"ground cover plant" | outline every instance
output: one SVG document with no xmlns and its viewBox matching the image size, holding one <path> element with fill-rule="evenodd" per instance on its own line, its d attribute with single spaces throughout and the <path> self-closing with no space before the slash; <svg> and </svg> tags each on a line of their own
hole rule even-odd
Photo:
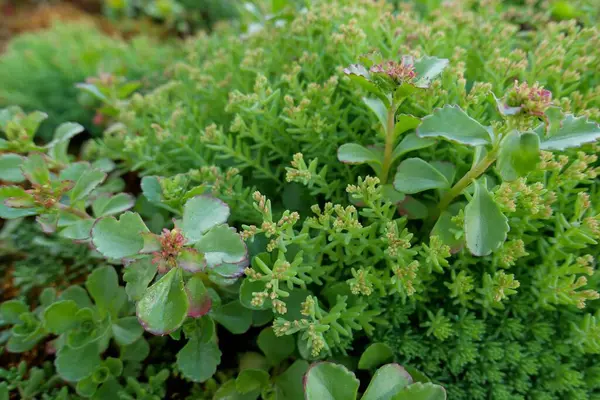
<svg viewBox="0 0 600 400">
<path fill-rule="evenodd" d="M 600 37 L 593 15 L 558 17 L 556 8 L 530 3 L 518 6 L 495 2 L 456 1 L 430 5 L 366 1 L 254 2 L 236 20 L 186 40 L 183 58 L 169 62 L 168 81 L 144 93 L 133 93 L 126 80 L 87 79 L 77 89 L 94 98 L 107 125 L 102 137 L 88 141 L 77 154 L 68 150 L 85 128 L 74 122 L 59 124 L 45 142 L 35 136 L 47 115 L 11 106 L 0 111 L 1 216 L 12 262 L 6 276 L 25 277 L 40 269 L 18 255 L 25 234 L 66 249 L 45 257 L 61 257 L 65 267 L 38 279 L 17 279 L 0 307 L 5 355 L 25 353 L 29 361 L 1 370 L 0 395 L 110 398 L 303 399 L 600 399 L 600 312 L 596 260 L 599 255 L 600 219 L 598 148 L 600 108 L 598 64 Z M 70 255 L 79 250 L 86 265 L 76 267 Z M 70 284 L 52 277 L 74 269 Z"/>
</svg>

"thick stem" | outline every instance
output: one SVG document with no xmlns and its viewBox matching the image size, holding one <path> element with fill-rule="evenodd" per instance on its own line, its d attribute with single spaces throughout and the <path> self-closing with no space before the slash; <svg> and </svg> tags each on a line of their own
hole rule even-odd
<svg viewBox="0 0 600 400">
<path fill-rule="evenodd" d="M 440 214 L 449 206 L 453 199 L 460 195 L 465 188 L 475 179 L 484 173 L 491 164 L 496 160 L 496 155 L 494 151 L 486 155 L 479 163 L 472 167 L 470 171 L 461 178 L 443 197 L 440 202 L 439 207 Z"/>
<path fill-rule="evenodd" d="M 395 118 L 395 112 L 396 108 L 393 102 L 388 109 L 387 116 L 387 120 L 385 136 L 385 144 L 383 164 L 382 168 L 381 181 L 382 184 L 386 184 L 387 182 L 389 171 L 391 167 L 392 161 L 392 157 L 394 142 Z"/>
</svg>

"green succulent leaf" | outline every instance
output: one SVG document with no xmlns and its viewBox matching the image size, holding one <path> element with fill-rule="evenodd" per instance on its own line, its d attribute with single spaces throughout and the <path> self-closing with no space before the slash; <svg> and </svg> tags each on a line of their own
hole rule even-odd
<svg viewBox="0 0 600 400">
<path fill-rule="evenodd" d="M 241 371 L 235 381 L 236 385 L 236 390 L 240 393 L 244 394 L 259 390 L 268 385 L 270 377 L 266 371 L 259 369 L 246 369 Z"/>
<path fill-rule="evenodd" d="M 70 198 L 71 204 L 72 204 L 86 198 L 92 191 L 106 179 L 107 174 L 99 170 L 93 169 L 89 169 L 82 174 L 77 181 L 74 186 L 68 194 Z"/>
<path fill-rule="evenodd" d="M 514 131 L 506 136 L 501 142 L 496 167 L 498 172 L 505 181 L 512 181 L 534 170 L 540 159 L 540 141 L 538 135 L 532 132 L 526 132 L 522 133 Z"/>
<path fill-rule="evenodd" d="M 422 138 L 418 136 L 414 133 L 410 133 L 404 137 L 402 141 L 394 148 L 392 155 L 392 162 L 396 161 L 400 157 L 409 152 L 429 147 L 435 144 L 437 140 L 430 138 Z"/>
<path fill-rule="evenodd" d="M 90 308 L 94 306 L 86 290 L 80 286 L 76 285 L 71 285 L 59 296 L 59 300 L 71 300 L 75 302 L 79 308 Z"/>
<path fill-rule="evenodd" d="M 396 121 L 394 130 L 394 134 L 396 138 L 397 138 L 405 132 L 411 130 L 416 129 L 421 122 L 421 119 L 412 115 L 408 114 L 401 114 L 396 117 Z M 433 144 L 436 141 L 431 140 Z"/>
<path fill-rule="evenodd" d="M 82 219 L 68 226 L 60 231 L 60 236 L 68 239 L 77 240 L 86 240 L 90 238 L 91 234 L 91 230 L 95 220 L 91 219 Z"/>
<path fill-rule="evenodd" d="M 381 164 L 381 154 L 379 154 L 375 151 L 364 147 L 361 145 L 354 143 L 346 143 L 339 147 L 338 152 L 338 160 L 344 163 L 359 165 L 357 164 L 370 163 Z"/>
<path fill-rule="evenodd" d="M 417 87 L 425 88 L 429 87 L 432 80 L 439 76 L 448 65 L 450 60 L 444 59 L 429 56 L 425 56 L 415 61 L 414 66 L 416 74 L 416 83 L 415 83 Z"/>
<path fill-rule="evenodd" d="M 215 321 L 224 326 L 226 329 L 235 334 L 241 334 L 247 331 L 250 327 L 252 323 L 252 312 L 244 307 L 242 305 L 237 299 L 227 304 L 221 306 L 214 309 L 211 314 Z"/>
<path fill-rule="evenodd" d="M 55 363 L 56 369 L 61 378 L 69 382 L 77 382 L 91 375 L 101 363 L 97 343 L 91 343 L 81 348 L 75 349 L 65 345 L 58 351 Z"/>
<path fill-rule="evenodd" d="M 143 296 L 137 304 L 137 315 L 140 321 L 146 330 L 157 335 L 164 335 L 174 331 L 182 325 L 188 313 L 189 301 L 184 288 L 182 270 L 178 268 L 173 268 L 168 273 L 146 290 Z"/>
<path fill-rule="evenodd" d="M 230 213 L 228 205 L 217 198 L 201 195 L 188 200 L 184 206 L 182 222 L 182 230 L 184 235 L 190 243 L 195 243 L 199 241 L 208 230 L 218 225 L 226 223 Z"/>
<path fill-rule="evenodd" d="M 93 299 L 99 311 L 103 314 L 109 313 L 116 315 L 123 305 L 124 299 L 123 289 L 119 285 L 119 277 L 114 267 L 110 266 L 104 266 L 96 269 L 89 275 L 86 281 L 86 288 Z"/>
<path fill-rule="evenodd" d="M 328 362 L 320 362 L 312 365 L 306 374 L 304 385 L 306 400 L 346 400 L 355 399 L 358 392 L 359 382 L 353 373 L 341 365 Z"/>
<path fill-rule="evenodd" d="M 296 360 L 286 371 L 275 379 L 275 387 L 277 396 L 276 400 L 304 400 L 304 391 L 303 378 L 309 367 L 308 361 L 302 360 Z"/>
<path fill-rule="evenodd" d="M 76 325 L 77 321 L 76 317 L 79 307 L 73 300 L 64 300 L 53 303 L 45 310 L 43 315 L 44 325 L 45 329 L 54 334 L 59 335 L 64 333 Z"/>
<path fill-rule="evenodd" d="M 441 172 L 425 161 L 419 158 L 410 158 L 401 162 L 397 170 L 394 180 L 394 186 L 397 191 L 408 194 L 412 194 L 431 189 L 444 189 L 449 188 L 450 184 L 445 176 Z"/>
<path fill-rule="evenodd" d="M 124 193 L 120 193 L 112 196 L 103 195 L 96 198 L 92 204 L 92 208 L 94 216 L 101 217 L 119 214 L 131 209 L 135 203 L 135 199 L 131 195 Z"/>
<path fill-rule="evenodd" d="M 186 284 L 185 288 L 189 301 L 188 317 L 189 316 L 193 318 L 198 318 L 206 314 L 210 311 L 212 304 L 212 300 L 202 280 L 202 276 L 197 274 L 191 277 Z"/>
<path fill-rule="evenodd" d="M 12 154 L 0 154 L 0 176 L 2 181 L 19 183 L 24 181 L 25 177 L 22 172 L 21 167 L 24 161 L 24 158 L 16 154 Z"/>
<path fill-rule="evenodd" d="M 478 122 L 469 116 L 461 109 L 457 106 L 446 106 L 440 109 L 436 109 L 430 116 L 424 117 L 421 124 L 416 131 L 418 136 L 422 138 L 442 138 L 459 143 L 471 146 L 478 146 L 491 144 L 492 140 L 491 134 L 489 130 Z"/>
<path fill-rule="evenodd" d="M 130 300 L 137 301 L 141 299 L 148 286 L 154 278 L 157 272 L 157 267 L 151 261 L 151 257 L 146 257 L 134 261 L 126 266 L 123 271 L 123 279 L 126 283 L 126 292 Z"/>
<path fill-rule="evenodd" d="M 28 199 L 31 200 L 31 196 L 22 188 L 17 186 L 2 186 L 0 189 L 0 218 L 9 219 L 14 219 L 38 214 L 35 208 L 12 208 L 4 204 L 14 198 Z"/>
<path fill-rule="evenodd" d="M 358 367 L 360 369 L 372 369 L 384 364 L 389 361 L 393 358 L 393 353 L 391 348 L 387 344 L 383 343 L 373 343 L 368 346 L 361 356 L 359 360 Z"/>
<path fill-rule="evenodd" d="M 67 152 L 70 139 L 85 130 L 83 126 L 77 123 L 67 122 L 58 126 L 55 131 L 52 141 L 46 145 L 50 157 L 55 160 L 64 163 L 68 163 L 69 159 Z"/>
<path fill-rule="evenodd" d="M 475 256 L 485 256 L 490 254 L 501 246 L 505 241 L 510 228 L 506 217 L 501 211 L 499 206 L 494 200 L 486 187 L 485 180 L 482 179 L 475 182 L 474 187 L 475 189 L 473 197 L 465 209 L 464 227 L 467 247 Z"/>
<path fill-rule="evenodd" d="M 29 309 L 26 304 L 18 300 L 9 300 L 0 304 L 0 323 L 5 324 L 16 324 L 21 322 L 20 316 L 21 314 L 29 312 Z"/>
<path fill-rule="evenodd" d="M 272 326 L 262 330 L 259 335 L 257 341 L 258 346 L 272 365 L 278 365 L 292 355 L 295 350 L 295 341 L 292 335 L 277 336 L 274 334 Z"/>
<path fill-rule="evenodd" d="M 199 252 L 204 253 L 208 266 L 214 267 L 224 263 L 234 264 L 244 262 L 244 265 L 241 264 L 236 275 L 241 276 L 242 272 L 247 260 L 247 250 L 245 244 L 237 232 L 232 228 L 226 225 L 219 225 L 212 228 L 201 237 L 196 244 L 195 247 Z"/>
<path fill-rule="evenodd" d="M 570 148 L 579 147 L 587 143 L 592 143 L 600 139 L 600 125 L 591 121 L 584 117 L 575 117 L 569 113 L 565 118 L 550 136 L 544 138 L 542 134 L 540 148 L 543 150 L 563 150 Z"/>
<path fill-rule="evenodd" d="M 91 397 L 95 394 L 99 386 L 91 377 L 87 377 L 77 382 L 76 387 L 76 393 L 81 396 L 86 398 Z"/>
<path fill-rule="evenodd" d="M 22 172 L 25 177 L 32 183 L 41 186 L 49 183 L 50 179 L 50 172 L 46 160 L 42 154 L 38 153 L 33 153 L 22 162 L 21 167 Z"/>
<path fill-rule="evenodd" d="M 135 316 L 125 317 L 119 319 L 111 325 L 113 336 L 116 342 L 121 346 L 130 345 L 139 339 L 143 335 L 144 330 L 137 318 Z"/>
<path fill-rule="evenodd" d="M 407 387 L 400 392 L 391 399 L 393 400 L 446 400 L 446 392 L 443 387 L 430 383 L 422 383 L 418 382 L 420 383 L 415 383 Z"/>
<path fill-rule="evenodd" d="M 213 341 L 203 342 L 198 335 L 191 337 L 187 344 L 180 350 L 176 357 L 176 364 L 178 368 L 186 378 L 196 382 L 203 382 L 209 379 L 216 371 L 217 367 L 220 363 L 221 359 L 221 352 L 217 344 Z"/>
<path fill-rule="evenodd" d="M 362 100 L 367 106 L 377 117 L 383 128 L 387 127 L 387 109 L 386 105 L 383 101 L 378 98 L 370 98 L 364 97 Z"/>
<path fill-rule="evenodd" d="M 108 258 L 117 259 L 134 256 L 142 250 L 144 246 L 144 239 L 139 233 L 148 232 L 148 229 L 138 214 L 130 212 L 125 212 L 118 220 L 113 217 L 104 217 L 96 221 L 92 229 L 92 242 L 99 252 Z"/>
<path fill-rule="evenodd" d="M 397 364 L 387 364 L 378 369 L 374 375 L 361 400 L 390 400 L 413 382 L 413 381 L 409 373 L 401 366 Z"/>
</svg>

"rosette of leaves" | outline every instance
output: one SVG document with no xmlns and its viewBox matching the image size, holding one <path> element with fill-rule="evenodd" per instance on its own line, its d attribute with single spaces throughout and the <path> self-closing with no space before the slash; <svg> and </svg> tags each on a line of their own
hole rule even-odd
<svg viewBox="0 0 600 400">
<path fill-rule="evenodd" d="M 368 92 L 371 97 L 364 97 L 363 101 L 367 106 L 377 117 L 382 127 L 381 131 L 384 142 L 383 146 L 374 146 L 368 148 L 356 143 L 345 143 L 338 150 L 338 159 L 344 163 L 353 164 L 368 164 L 374 171 L 386 187 L 386 197 L 396 204 L 404 199 L 404 194 L 396 191 L 388 181 L 389 174 L 394 163 L 406 153 L 433 145 L 435 140 L 417 137 L 414 133 L 406 134 L 400 142 L 402 135 L 414 129 L 420 122 L 419 118 L 409 114 L 396 114 L 405 100 L 418 91 L 427 89 L 433 79 L 440 75 L 448 64 L 448 60 L 435 57 L 423 57 L 417 60 L 410 56 L 403 56 L 400 62 L 392 61 L 384 61 L 380 53 L 374 52 L 361 57 L 361 64 L 354 64 L 344 70 L 347 76 Z"/>
<path fill-rule="evenodd" d="M 56 353 L 55 366 L 58 374 L 64 381 L 76 383 L 77 393 L 85 397 L 92 397 L 97 391 L 111 393 L 119 386 L 116 380 L 122 373 L 123 365 L 121 359 L 109 357 L 102 361 L 101 354 L 105 352 L 113 339 L 123 353 L 130 346 L 139 346 L 144 330 L 135 316 L 131 316 L 132 307 L 127 298 L 124 287 L 119 286 L 117 272 L 113 267 L 105 266 L 96 269 L 89 275 L 85 285 L 88 291 L 79 286 L 71 286 L 57 297 L 54 289 L 45 289 L 40 299 L 42 305 L 31 313 L 24 303 L 16 301 L 5 302 L 0 307 L 4 320 L 13 325 L 10 338 L 7 344 L 7 350 L 20 353 L 29 350 L 41 340 L 50 335 L 58 335 L 49 344 Z"/>
</svg>

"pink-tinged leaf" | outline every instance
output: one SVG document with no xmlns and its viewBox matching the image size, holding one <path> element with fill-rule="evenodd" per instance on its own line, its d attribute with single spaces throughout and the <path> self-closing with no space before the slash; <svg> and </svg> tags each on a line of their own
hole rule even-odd
<svg viewBox="0 0 600 400">
<path fill-rule="evenodd" d="M 142 232 L 141 234 L 144 243 L 143 248 L 138 253 L 145 254 L 149 254 L 155 252 L 160 251 L 162 247 L 160 240 L 160 236 L 157 235 L 151 232 Z"/>
<path fill-rule="evenodd" d="M 177 264 L 181 267 L 187 271 L 194 273 L 205 269 L 207 264 L 205 258 L 203 254 L 194 249 L 188 248 L 184 248 L 180 253 L 177 259 Z"/>
<path fill-rule="evenodd" d="M 204 284 L 200 275 L 194 275 L 187 283 L 185 288 L 188 298 L 189 303 L 188 316 L 194 318 L 198 318 L 206 314 L 210 311 L 212 304 L 212 300 Z"/>
<path fill-rule="evenodd" d="M 7 207 L 18 208 L 30 208 L 35 207 L 36 204 L 35 204 L 33 196 L 32 196 L 28 194 L 22 197 L 12 197 L 5 200 L 4 199 L 4 203 Z"/>
</svg>

